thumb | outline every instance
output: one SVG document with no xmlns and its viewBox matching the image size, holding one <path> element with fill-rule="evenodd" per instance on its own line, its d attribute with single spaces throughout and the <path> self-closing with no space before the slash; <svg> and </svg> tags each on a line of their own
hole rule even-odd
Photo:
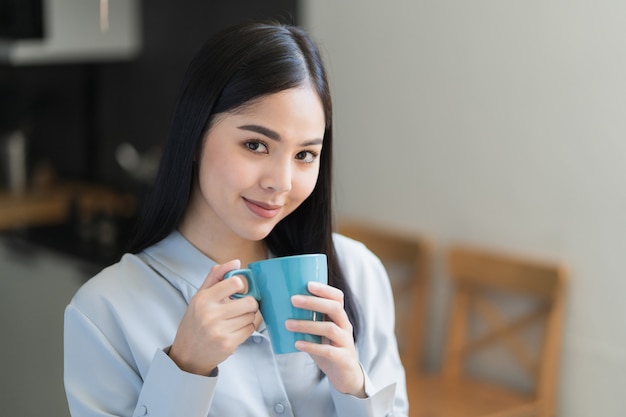
<svg viewBox="0 0 626 417">
<path fill-rule="evenodd" d="M 241 263 L 239 259 L 235 259 L 222 264 L 217 264 L 212 267 L 205 280 L 199 289 L 206 289 L 211 287 L 223 279 L 223 276 L 228 272 L 235 269 L 239 269 L 241 267 Z"/>
</svg>

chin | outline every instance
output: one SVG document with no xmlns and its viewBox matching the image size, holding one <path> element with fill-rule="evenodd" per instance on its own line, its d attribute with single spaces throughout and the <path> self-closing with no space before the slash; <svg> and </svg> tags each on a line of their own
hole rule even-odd
<svg viewBox="0 0 626 417">
<path fill-rule="evenodd" d="M 253 241 L 260 241 L 266 238 L 271 232 L 276 225 L 264 227 L 253 227 L 242 230 L 241 236 L 248 240 Z"/>
</svg>

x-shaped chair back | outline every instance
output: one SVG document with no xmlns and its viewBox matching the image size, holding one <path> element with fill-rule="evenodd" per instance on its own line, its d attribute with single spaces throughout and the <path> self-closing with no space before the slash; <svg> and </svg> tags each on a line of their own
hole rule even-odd
<svg viewBox="0 0 626 417">
<path fill-rule="evenodd" d="M 562 315 L 565 272 L 561 266 L 542 262 L 532 261 L 474 248 L 457 246 L 450 249 L 447 258 L 447 268 L 454 288 L 453 293 L 449 331 L 444 360 L 444 376 L 451 380 L 472 376 L 487 380 L 502 378 L 499 383 L 517 385 L 541 401 L 550 405 L 554 400 L 554 391 L 558 362 Z M 507 359 L 514 363 L 526 379 L 521 381 L 508 381 L 496 372 L 511 364 L 503 364 Z M 509 354 L 496 353 L 495 348 Z M 483 355 L 482 365 L 478 358 Z"/>
</svg>

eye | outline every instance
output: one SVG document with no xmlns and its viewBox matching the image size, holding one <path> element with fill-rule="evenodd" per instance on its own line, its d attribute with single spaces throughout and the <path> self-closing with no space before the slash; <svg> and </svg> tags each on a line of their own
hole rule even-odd
<svg viewBox="0 0 626 417">
<path fill-rule="evenodd" d="M 305 163 L 310 163 L 314 162 L 317 158 L 318 157 L 318 153 L 313 151 L 302 151 L 297 154 L 296 155 L 296 159 L 301 161 Z"/>
<path fill-rule="evenodd" d="M 268 153 L 267 145 L 260 141 L 256 140 L 251 140 L 253 141 L 245 141 L 244 146 L 250 151 L 256 153 Z"/>
</svg>

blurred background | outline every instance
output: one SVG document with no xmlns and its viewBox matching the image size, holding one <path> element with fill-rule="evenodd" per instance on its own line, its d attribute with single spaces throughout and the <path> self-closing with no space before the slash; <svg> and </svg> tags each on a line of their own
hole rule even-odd
<svg viewBox="0 0 626 417">
<path fill-rule="evenodd" d="M 0 416 L 69 416 L 62 381 L 62 336 L 64 308 L 80 285 L 121 254 L 137 211 L 151 183 L 159 155 L 159 146 L 166 136 L 177 93 L 185 69 L 198 48 L 212 33 L 241 20 L 274 18 L 290 22 L 296 19 L 296 0 L 241 1 L 97 0 L 0 0 L 0 203 Z M 31 21 L 30 16 L 42 7 L 45 12 L 42 20 L 47 38 L 37 40 L 37 34 L 19 33 L 19 39 L 11 39 L 18 22 Z"/>
<path fill-rule="evenodd" d="M 339 218 L 357 218 L 431 237 L 439 249 L 457 241 L 564 261 L 570 270 L 558 392 L 559 417 L 621 416 L 626 408 L 626 307 L 624 302 L 626 231 L 626 3 L 615 0 L 515 0 L 332 1 L 328 0 L 209 1 L 121 0 L 1 0 L 0 5 L 0 279 L 0 416 L 68 416 L 62 384 L 62 316 L 64 307 L 80 285 L 120 255 L 136 213 L 150 185 L 162 141 L 166 136 L 180 80 L 192 55 L 208 36 L 227 25 L 250 18 L 273 18 L 302 25 L 319 41 L 327 62 L 335 108 L 336 166 L 336 200 Z M 447 290 L 440 252 L 435 250 L 433 282 L 428 300 L 426 366 L 435 369 L 440 364 Z M 41 22 L 23 16 L 43 15 Z"/>
</svg>

